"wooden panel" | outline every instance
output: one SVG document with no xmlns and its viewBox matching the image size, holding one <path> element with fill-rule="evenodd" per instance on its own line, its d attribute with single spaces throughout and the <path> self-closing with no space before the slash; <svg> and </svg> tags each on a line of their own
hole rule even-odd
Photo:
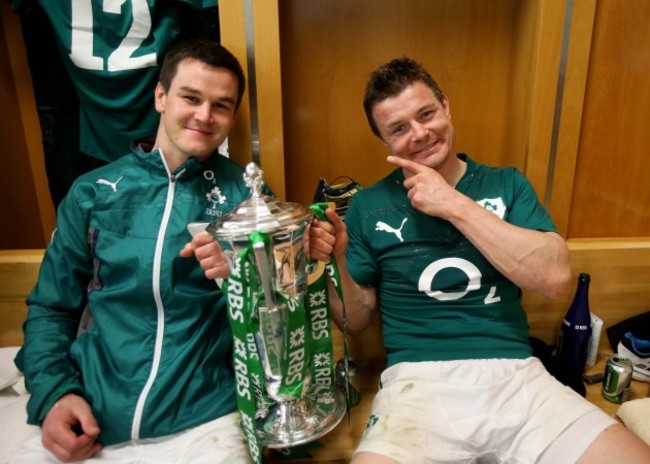
<svg viewBox="0 0 650 464">
<path fill-rule="evenodd" d="M 22 344 L 23 337 L 21 328 L 27 312 L 25 301 L 26 297 L 36 282 L 44 250 L 9 250 L 0 252 L 0 346 L 18 346 Z"/>
<path fill-rule="evenodd" d="M 586 94 L 568 233 L 568 237 L 623 237 L 646 236 L 650 230 L 650 189 L 647 177 L 650 170 L 650 135 L 646 114 L 650 104 L 650 29 L 647 22 L 650 17 L 650 2 L 643 0 L 601 0 L 597 4 L 593 39 L 586 90 Z"/>
<path fill-rule="evenodd" d="M 246 75 L 248 71 L 246 46 L 245 23 L 243 1 L 239 0 L 220 0 L 219 5 L 221 43 L 237 57 Z M 251 135 L 249 102 L 249 92 L 245 91 L 238 113 L 237 121 L 229 136 L 229 149 L 230 157 L 242 166 L 251 161 Z M 247 79 L 247 87 L 249 83 Z"/>
<path fill-rule="evenodd" d="M 528 138 L 531 132 L 531 109 L 533 101 L 531 89 L 534 80 L 535 60 L 535 51 L 539 46 L 539 19 L 541 3 L 524 1 L 515 3 L 516 8 L 513 41 L 513 64 L 512 71 L 513 75 L 510 90 L 510 98 L 508 109 L 509 116 L 506 121 L 505 131 L 508 135 L 505 145 L 505 150 L 512 153 L 520 152 L 524 154 L 524 165 L 519 167 L 525 171 L 526 165 L 525 158 L 528 154 Z"/>
<path fill-rule="evenodd" d="M 530 75 L 522 75 L 515 83 L 519 85 L 526 84 L 526 93 L 520 96 L 526 104 L 530 99 L 524 118 L 530 122 L 524 133 L 523 146 L 514 146 L 512 150 L 524 150 L 523 159 L 525 163 L 524 173 L 532 184 L 541 200 L 545 198 L 553 124 L 553 115 L 556 103 L 558 74 L 562 36 L 562 27 L 565 14 L 564 0 L 536 2 L 538 10 L 532 11 L 534 22 L 527 15 L 522 18 L 524 25 L 535 24 L 535 32 L 531 58 L 527 58 L 525 62 L 530 62 L 531 70 Z M 524 49 L 529 41 L 525 33 L 516 37 L 514 43 Z M 518 122 L 513 122 L 516 132 Z M 505 163 L 494 163 L 501 166 Z"/>
<path fill-rule="evenodd" d="M 351 175 L 363 184 L 369 184 L 390 171 L 392 167 L 385 162 L 386 150 L 371 134 L 362 109 L 363 90 L 368 73 L 381 64 L 395 57 L 408 55 L 424 64 L 438 81 L 450 98 L 452 115 L 457 131 L 456 150 L 467 152 L 479 161 L 497 165 L 514 165 L 524 170 L 526 141 L 518 136 L 516 147 L 506 139 L 514 135 L 504 130 L 510 118 L 511 90 L 514 71 L 516 33 L 523 33 L 516 25 L 521 2 L 510 0 L 486 2 L 478 0 L 410 0 L 407 8 L 401 0 L 363 0 L 352 2 L 345 0 L 284 0 L 279 4 L 287 195 L 289 199 L 305 203 L 311 201 L 319 175 L 331 180 L 338 175 Z"/>
<path fill-rule="evenodd" d="M 254 2 L 255 51 L 257 94 L 258 105 L 260 109 L 259 114 L 260 163 L 264 173 L 265 181 L 279 198 L 285 199 L 286 195 L 284 178 L 285 172 L 282 95 L 280 55 L 279 24 L 277 0 L 272 1 L 267 0 L 263 2 Z"/>
<path fill-rule="evenodd" d="M 647 277 L 650 273 L 650 238 L 630 239 L 573 239 L 568 241 L 575 283 L 579 272 L 591 273 L 590 302 L 591 310 L 604 320 L 605 328 L 632 316 L 650 309 L 650 287 Z M 43 250 L 26 250 L 22 251 L 0 251 L 0 346 L 6 343 L 6 331 L 19 332 L 19 326 L 15 324 L 24 314 L 24 299 L 36 281 Z M 524 304 L 531 327 L 531 334 L 550 344 L 555 343 L 561 320 L 573 297 L 573 288 L 565 297 L 557 300 L 550 300 L 537 293 L 528 292 L 524 293 Z M 351 354 L 366 364 L 380 364 L 385 356 L 381 338 L 381 324 L 378 318 L 366 332 L 349 339 Z M 335 330 L 336 346 L 342 346 L 342 335 Z M 607 347 L 606 337 L 602 337 L 600 346 Z"/>
<path fill-rule="evenodd" d="M 246 34 L 246 14 L 244 0 L 221 0 L 219 4 L 220 12 L 221 41 L 239 60 L 247 76 L 247 91 L 240 107 L 237 122 L 229 138 L 229 147 L 232 159 L 244 166 L 252 160 L 252 142 L 250 86 L 252 81 L 248 63 L 248 49 L 254 49 L 256 90 L 259 128 L 260 161 L 265 181 L 279 198 L 285 199 L 284 168 L 284 151 L 282 125 L 281 84 L 279 45 L 278 7 L 275 1 L 253 2 L 253 9 L 250 13 L 253 21 L 254 44 L 249 43 Z"/>
<path fill-rule="evenodd" d="M 650 274 L 650 238 L 633 238 L 629 239 L 572 239 L 568 241 L 574 278 L 573 282 L 577 286 L 577 275 L 581 272 L 588 272 L 591 276 L 589 299 L 591 311 L 603 319 L 605 328 L 611 326 L 635 314 L 639 314 L 650 309 L 650 286 L 648 278 Z M 561 321 L 572 300 L 575 287 L 562 299 L 551 301 L 536 293 L 525 293 L 524 304 L 531 328 L 531 334 L 551 344 L 555 343 Z M 610 347 L 604 332 L 601 341 L 601 349 Z"/>
<path fill-rule="evenodd" d="M 586 84 L 592 38 L 596 0 L 584 0 L 579 2 L 574 1 L 567 60 L 567 66 L 562 97 L 562 101 L 554 165 L 551 169 L 551 191 L 547 192 L 547 206 L 561 235 L 566 236 L 567 232 L 573 188 L 573 183 L 579 143 Z"/>
<path fill-rule="evenodd" d="M 4 218 L 3 226 L 0 230 L 0 248 L 36 248 L 45 246 L 54 226 L 54 208 L 50 197 L 45 169 L 39 122 L 35 106 L 29 69 L 27 62 L 18 15 L 13 12 L 7 2 L 0 2 L 0 77 L 0 95 L 2 118 L 0 126 L 0 140 L 3 152 L 3 166 L 0 176 L 0 217 Z"/>
</svg>

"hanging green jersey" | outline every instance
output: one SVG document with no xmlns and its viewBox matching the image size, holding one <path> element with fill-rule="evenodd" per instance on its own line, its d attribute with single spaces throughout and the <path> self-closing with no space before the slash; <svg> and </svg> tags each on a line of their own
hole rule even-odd
<svg viewBox="0 0 650 464">
<path fill-rule="evenodd" d="M 38 0 L 53 26 L 61 54 L 80 99 L 80 152 L 111 162 L 129 151 L 131 140 L 156 133 L 159 119 L 154 107 L 153 93 L 158 79 L 158 65 L 162 63 L 163 55 L 176 40 L 184 36 L 197 36 L 202 34 L 201 29 L 210 25 L 203 16 L 208 9 L 214 10 L 218 0 Z M 11 0 L 13 8 L 18 8 L 23 1 Z"/>
<path fill-rule="evenodd" d="M 350 241 L 346 258 L 349 271 L 358 284 L 377 287 L 383 322 L 383 334 L 389 366 L 399 362 L 492 358 L 526 358 L 532 354 L 528 341 L 528 325 L 526 315 L 521 305 L 521 290 L 506 278 L 449 222 L 422 213 L 411 206 L 405 187 L 402 170 L 398 169 L 377 183 L 358 192 L 351 202 L 345 218 Z M 494 168 L 478 164 L 462 153 L 459 157 L 467 163 L 466 173 L 455 188 L 462 193 L 511 224 L 534 230 L 555 231 L 555 227 L 543 206 L 539 202 L 532 187 L 522 174 L 513 168 Z"/>
</svg>

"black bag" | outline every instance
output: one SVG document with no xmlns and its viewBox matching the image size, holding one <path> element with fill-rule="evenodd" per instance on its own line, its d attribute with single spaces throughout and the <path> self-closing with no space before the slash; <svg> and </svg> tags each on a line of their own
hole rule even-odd
<svg viewBox="0 0 650 464">
<path fill-rule="evenodd" d="M 338 176 L 331 184 L 321 177 L 314 195 L 314 203 L 325 202 L 334 202 L 337 214 L 343 218 L 347 210 L 349 201 L 357 192 L 363 188 L 362 186 L 349 176 Z"/>
<path fill-rule="evenodd" d="M 606 333 L 611 347 L 614 352 L 617 352 L 618 344 L 627 332 L 631 332 L 636 338 L 650 340 L 650 310 L 643 313 L 624 320 L 606 329 Z"/>
</svg>

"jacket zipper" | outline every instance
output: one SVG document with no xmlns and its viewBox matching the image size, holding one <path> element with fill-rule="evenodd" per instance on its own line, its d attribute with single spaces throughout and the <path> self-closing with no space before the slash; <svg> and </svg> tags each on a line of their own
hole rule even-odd
<svg viewBox="0 0 650 464">
<path fill-rule="evenodd" d="M 165 326 L 164 313 L 160 289 L 160 278 L 162 255 L 166 231 L 173 206 L 176 182 L 178 178 L 184 173 L 184 169 L 175 175 L 170 172 L 161 149 L 159 150 L 161 158 L 166 169 L 169 181 L 164 213 L 158 233 L 156 244 L 153 267 L 152 280 L 154 298 L 157 310 L 157 324 L 155 345 L 151 370 L 145 386 L 141 392 L 137 403 L 132 424 L 131 441 L 136 441 L 140 439 L 140 430 L 144 408 L 149 393 L 157 376 L 161 357 Z"/>
</svg>

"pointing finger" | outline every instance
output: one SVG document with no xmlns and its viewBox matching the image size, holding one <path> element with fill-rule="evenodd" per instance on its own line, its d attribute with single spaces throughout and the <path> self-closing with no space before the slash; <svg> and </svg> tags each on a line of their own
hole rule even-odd
<svg viewBox="0 0 650 464">
<path fill-rule="evenodd" d="M 429 168 L 421 164 L 392 155 L 386 157 L 388 162 L 404 169 L 413 175 L 426 172 Z"/>
</svg>

